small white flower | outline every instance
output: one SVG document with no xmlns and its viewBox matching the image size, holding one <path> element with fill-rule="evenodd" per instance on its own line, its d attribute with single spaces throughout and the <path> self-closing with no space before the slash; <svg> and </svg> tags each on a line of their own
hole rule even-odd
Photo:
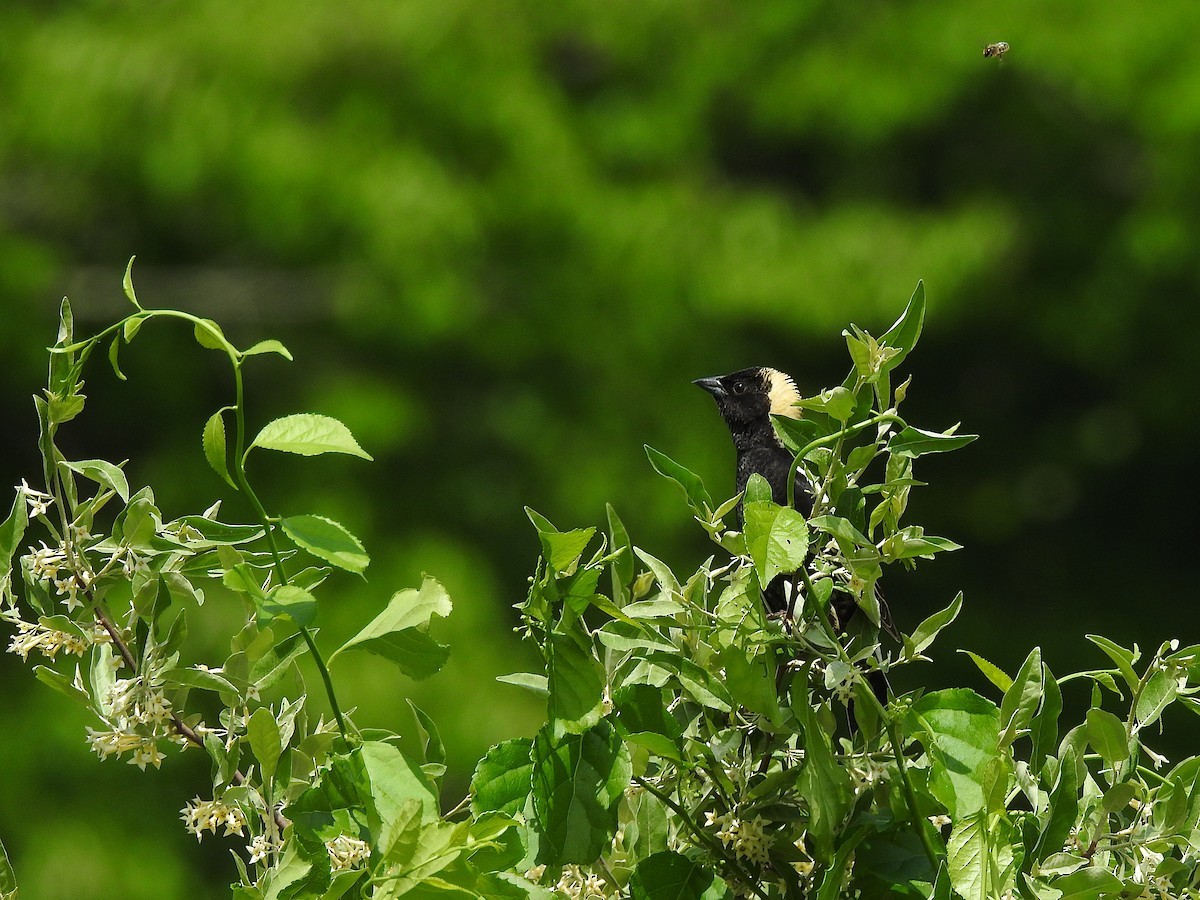
<svg viewBox="0 0 1200 900">
<path fill-rule="evenodd" d="M 261 862 L 265 862 L 269 854 L 273 853 L 279 849 L 264 833 L 253 837 L 250 843 L 246 848 L 249 854 L 249 862 L 251 865 Z"/>
<path fill-rule="evenodd" d="M 334 872 L 355 868 L 368 859 L 371 851 L 370 845 L 364 841 L 345 835 L 341 835 L 324 844 L 330 857 L 332 868 Z"/>
<path fill-rule="evenodd" d="M 21 484 L 17 489 L 23 494 L 28 506 L 29 517 L 35 518 L 45 515 L 54 500 L 53 495 L 32 489 L 23 478 Z"/>
</svg>

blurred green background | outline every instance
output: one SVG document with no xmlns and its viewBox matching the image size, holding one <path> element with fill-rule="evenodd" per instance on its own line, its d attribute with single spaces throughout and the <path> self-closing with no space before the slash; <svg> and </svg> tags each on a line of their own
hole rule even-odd
<svg viewBox="0 0 1200 900">
<path fill-rule="evenodd" d="M 922 460 L 912 518 L 968 547 L 884 584 L 895 616 L 907 631 L 963 588 L 968 604 L 936 660 L 904 684 L 988 686 L 951 649 L 967 646 L 1012 671 L 1035 643 L 1058 672 L 1103 662 L 1082 636 L 1097 631 L 1120 641 L 1197 640 L 1190 558 L 1196 418 L 1200 114 L 1200 6 L 1189 0 L 1136 4 L 1005 2 L 503 2 L 58 2 L 9 0 L 0 10 L 0 338 L 4 484 L 38 473 L 31 393 L 40 388 L 59 297 L 70 295 L 82 333 L 99 329 L 126 311 L 119 280 L 131 254 L 140 300 L 215 317 L 241 346 L 276 336 L 297 359 L 256 358 L 248 377 L 254 427 L 285 412 L 320 411 L 344 419 L 377 461 L 257 457 L 253 467 L 269 509 L 329 514 L 363 537 L 373 557 L 368 582 L 337 578 L 324 595 L 322 643 L 333 648 L 424 570 L 447 584 L 457 608 L 437 634 L 454 648 L 445 672 L 412 684 L 380 660 L 338 660 L 342 700 L 363 724 L 406 729 L 406 697 L 433 713 L 452 752 L 449 793 L 460 796 L 475 760 L 490 743 L 533 731 L 542 712 L 529 696 L 493 680 L 530 663 L 510 629 L 538 550 L 524 503 L 563 527 L 601 523 L 610 500 L 639 545 L 685 570 L 710 552 L 675 488 L 651 472 L 641 448 L 646 441 L 703 474 L 715 496 L 732 492 L 732 450 L 711 402 L 688 381 L 762 362 L 790 371 L 808 392 L 841 380 L 849 364 L 839 331 L 850 320 L 881 334 L 923 277 L 931 302 L 907 411 L 917 425 L 942 428 L 960 420 L 983 439 L 953 457 Z M 0 828 L 27 898 L 220 898 L 233 873 L 222 841 L 190 842 L 176 818 L 185 801 L 207 791 L 207 764 L 192 752 L 147 775 L 88 754 L 80 714 L 6 653 L 0 661 Z M 230 398 L 229 374 L 181 328 L 147 327 L 123 356 L 126 384 L 97 360 L 88 380 L 89 412 L 62 435 L 74 456 L 128 459 L 132 483 L 152 483 L 167 516 L 197 511 L 224 496 L 227 519 L 248 515 L 204 464 L 198 439 L 205 418 Z M 1167 720 L 1177 746 L 1195 745 L 1194 719 Z M 983 45 L 1003 39 L 1013 48 L 1003 62 L 982 58 Z M 222 656 L 219 621 L 204 639 Z"/>
</svg>

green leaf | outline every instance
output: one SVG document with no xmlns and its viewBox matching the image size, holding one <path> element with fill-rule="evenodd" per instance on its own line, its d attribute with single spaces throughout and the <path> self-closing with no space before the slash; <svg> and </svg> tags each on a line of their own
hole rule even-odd
<svg viewBox="0 0 1200 900">
<path fill-rule="evenodd" d="M 963 595 L 960 591 L 948 607 L 928 617 L 920 623 L 906 643 L 906 650 L 910 656 L 919 655 L 930 646 L 941 631 L 956 619 L 962 607 Z"/>
<path fill-rule="evenodd" d="M 547 519 L 529 507 L 525 507 L 525 513 L 537 530 L 547 564 L 554 572 L 568 572 L 576 566 L 582 554 L 595 535 L 597 528 L 591 527 L 563 532 L 554 527 Z"/>
<path fill-rule="evenodd" d="M 715 506 L 700 477 L 664 454 L 648 445 L 643 446 L 653 468 L 661 475 L 675 482 L 683 491 L 690 507 L 696 516 L 706 522 Z"/>
<path fill-rule="evenodd" d="M 543 697 L 549 697 L 548 681 L 547 676 L 533 673 L 515 673 L 496 677 L 496 681 L 524 688 Z"/>
<path fill-rule="evenodd" d="M 604 665 L 593 654 L 590 647 L 583 648 L 573 634 L 554 633 L 550 637 L 548 648 L 548 718 L 555 724 L 556 728 L 575 733 L 581 733 L 596 725 L 603 714 L 603 694 L 606 681 Z"/>
<path fill-rule="evenodd" d="M 744 507 L 744 530 L 748 552 L 755 566 L 761 584 L 766 585 L 778 574 L 798 571 L 803 567 L 807 556 L 809 540 L 808 529 L 803 515 L 793 508 L 780 506 L 768 500 L 747 502 Z"/>
<path fill-rule="evenodd" d="M 119 364 L 119 347 L 121 338 L 118 334 L 113 339 L 109 345 L 108 354 L 108 358 L 112 369 L 117 378 L 122 381 L 127 381 L 127 378 L 121 370 Z"/>
<path fill-rule="evenodd" d="M 61 693 L 86 705 L 91 706 L 91 698 L 89 694 L 75 685 L 71 679 L 53 669 L 43 666 L 35 666 L 33 670 L 36 678 L 44 684 Z"/>
<path fill-rule="evenodd" d="M 731 900 L 735 895 L 721 878 L 706 868 L 697 860 L 690 859 L 677 852 L 668 850 L 657 853 L 641 860 L 630 879 L 629 888 L 631 900 Z"/>
<path fill-rule="evenodd" d="M 378 842 L 380 852 L 386 854 L 405 826 L 408 818 L 406 805 L 414 801 L 420 805 L 422 823 L 436 822 L 441 816 L 437 797 L 417 764 L 393 745 L 380 741 L 364 741 L 359 750 L 370 784 L 370 796 L 381 823 Z"/>
<path fill-rule="evenodd" d="M 132 267 L 136 258 L 135 254 L 128 261 L 122 282 L 124 294 L 137 309 L 142 309 L 137 299 L 132 278 Z"/>
<path fill-rule="evenodd" d="M 1006 747 L 1029 726 L 1042 700 L 1043 694 L 1043 671 L 1040 648 L 1035 647 L 1028 655 L 1012 684 L 1003 697 L 1000 710 L 1000 721 L 1004 728 L 1000 741 L 1000 747 Z"/>
<path fill-rule="evenodd" d="M 226 350 L 226 342 L 220 326 L 214 321 L 210 319 L 201 319 L 194 325 L 194 336 L 197 342 L 206 349 L 221 350 Z"/>
<path fill-rule="evenodd" d="M 629 755 L 617 731 L 603 719 L 595 727 L 582 734 L 553 735 L 544 727 L 533 740 L 533 808 L 541 843 L 541 862 L 555 866 L 570 863 L 589 864 L 609 850 L 617 825 L 618 806 L 632 773 Z"/>
<path fill-rule="evenodd" d="M 240 696 L 241 692 L 229 679 L 219 672 L 196 668 L 176 668 L 165 671 L 160 676 L 163 682 L 173 686 L 195 688 L 225 694 Z"/>
<path fill-rule="evenodd" d="M 999 710 L 994 704 L 969 689 L 951 689 L 927 693 L 910 708 L 909 730 L 926 746 L 932 763 L 929 778 L 929 790 L 949 811 L 952 818 L 957 820 L 985 808 L 984 784 L 990 784 L 989 765 L 999 755 L 998 740 L 1000 732 Z"/>
<path fill-rule="evenodd" d="M 922 332 L 926 306 L 925 291 L 923 281 L 919 281 L 904 310 L 899 318 L 880 339 L 880 343 L 901 351 L 897 355 L 891 358 L 883 368 L 885 372 L 898 367 L 916 345 Z"/>
<path fill-rule="evenodd" d="M 317 600 L 311 593 L 297 586 L 288 584 L 275 586 L 261 602 L 260 609 L 270 617 L 286 616 L 291 618 L 298 626 L 308 626 L 314 621 L 317 611 Z"/>
<path fill-rule="evenodd" d="M 954 434 L 956 426 L 941 433 L 927 431 L 909 426 L 892 435 L 887 445 L 888 450 L 893 456 L 912 458 L 934 453 L 947 452 L 956 450 L 976 440 L 979 435 L 969 434 Z"/>
<path fill-rule="evenodd" d="M 1131 666 L 1138 660 L 1138 654 L 1136 650 L 1129 650 L 1100 635 L 1089 635 L 1084 636 L 1090 641 L 1104 651 L 1116 665 L 1122 676 L 1131 690 L 1136 690 L 1140 680 Z"/>
<path fill-rule="evenodd" d="M 0 900 L 18 900 L 18 889 L 15 874 L 10 862 L 6 851 L 2 843 L 0 843 Z"/>
<path fill-rule="evenodd" d="M 797 785 L 797 792 L 806 800 L 809 810 L 808 833 L 815 859 L 827 863 L 832 859 L 835 848 L 835 839 L 848 812 L 854 796 L 849 774 L 838 762 L 832 751 L 829 737 L 821 727 L 815 711 L 808 702 L 800 702 L 796 707 L 804 735 L 805 760 Z"/>
<path fill-rule="evenodd" d="M 257 343 L 248 349 L 241 352 L 242 357 L 262 354 L 273 353 L 280 355 L 289 361 L 293 360 L 292 354 L 279 340 L 269 339 Z"/>
<path fill-rule="evenodd" d="M 1139 728 L 1144 728 L 1157 720 L 1163 711 L 1178 696 L 1178 680 L 1168 671 L 1158 669 L 1149 678 L 1138 699 L 1135 711 L 1135 717 Z"/>
<path fill-rule="evenodd" d="M 205 424 L 202 437 L 202 444 L 205 457 L 211 468 L 230 486 L 236 489 L 237 487 L 229 473 L 227 463 L 227 442 L 222 409 L 214 413 Z"/>
<path fill-rule="evenodd" d="M 28 507 L 23 491 L 19 488 L 15 493 L 14 501 L 8 516 L 0 526 L 0 568 L 6 571 L 9 569 L 13 555 L 21 544 L 28 524 Z"/>
<path fill-rule="evenodd" d="M 306 456 L 313 456 L 328 453 L 341 453 L 369 460 L 374 459 L 361 448 L 347 427 L 338 420 L 328 416 L 315 414 L 293 414 L 275 420 L 267 424 L 252 441 L 251 446 Z"/>
<path fill-rule="evenodd" d="M 1018 850 L 1016 830 L 1004 816 L 989 816 L 986 811 L 979 811 L 956 821 L 947 844 L 947 865 L 953 887 L 964 900 L 993 900 L 1011 890 L 1015 879 L 1016 850 Z"/>
<path fill-rule="evenodd" d="M 344 651 L 352 649 L 364 650 L 389 660 L 398 666 L 405 674 L 418 679 L 431 675 L 442 667 L 449 655 L 449 647 L 436 641 L 426 633 L 433 616 L 447 617 L 452 609 L 452 604 L 442 585 L 426 575 L 419 590 L 407 589 L 395 594 L 384 611 L 332 655 L 330 662 Z"/>
<path fill-rule="evenodd" d="M 1008 692 L 1014 680 L 998 667 L 983 657 L 971 651 L 959 650 L 970 658 L 985 677 L 1002 692 Z"/>
<path fill-rule="evenodd" d="M 282 529 L 295 544 L 315 556 L 338 567 L 361 575 L 371 561 L 359 539 L 338 523 L 325 517 L 313 515 L 301 515 L 283 518 L 280 522 Z"/>
<path fill-rule="evenodd" d="M 503 742 L 492 747 L 476 766 L 471 782 L 471 809 L 476 816 L 492 811 L 516 815 L 523 810 L 532 788 L 532 778 L 534 765 L 531 759 L 532 739 L 521 738 Z"/>
<path fill-rule="evenodd" d="M 1108 711 L 1092 707 L 1086 713 L 1087 741 L 1101 757 L 1110 764 L 1123 761 L 1129 757 L 1129 743 L 1124 724 L 1118 717 Z"/>
<path fill-rule="evenodd" d="M 1049 812 L 1034 850 L 1035 861 L 1061 851 L 1077 822 L 1080 804 L 1078 766 L 1074 748 L 1069 745 L 1064 749 L 1054 786 L 1050 792 L 1048 803 Z"/>
<path fill-rule="evenodd" d="M 62 460 L 61 464 L 67 468 L 115 492 L 124 502 L 128 502 L 130 496 L 128 483 L 124 472 L 117 466 L 104 460 L 93 459 L 89 460 L 72 461 Z"/>
<path fill-rule="evenodd" d="M 1093 900 L 1097 898 L 1118 897 L 1124 886 L 1120 879 L 1106 868 L 1098 866 L 1090 866 L 1053 880 L 1050 884 L 1053 890 L 1061 892 L 1057 900 Z"/>
<path fill-rule="evenodd" d="M 632 581 L 634 574 L 634 562 L 631 542 L 627 531 L 612 504 L 606 504 L 606 511 L 609 527 L 610 545 L 614 551 L 621 551 L 619 555 L 615 556 L 610 564 L 610 573 L 612 584 L 612 598 L 617 607 L 624 606 L 628 599 L 628 586 Z"/>
<path fill-rule="evenodd" d="M 259 763 L 264 778 L 268 781 L 273 777 L 282 749 L 280 730 L 273 713 L 268 708 L 259 708 L 251 716 L 247 723 L 247 731 L 251 749 Z"/>
</svg>

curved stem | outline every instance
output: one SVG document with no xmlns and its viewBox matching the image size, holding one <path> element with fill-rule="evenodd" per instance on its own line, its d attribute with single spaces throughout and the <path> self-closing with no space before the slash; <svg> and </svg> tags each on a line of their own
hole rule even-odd
<svg viewBox="0 0 1200 900">
<path fill-rule="evenodd" d="M 893 411 L 889 410 L 878 414 L 862 422 L 844 428 L 838 431 L 811 441 L 798 452 L 795 457 L 796 464 L 791 467 L 787 484 L 787 506 L 794 506 L 795 488 L 795 481 L 800 462 L 806 458 L 809 453 L 818 448 L 856 434 L 866 428 L 884 422 L 903 422 Z"/>
</svg>

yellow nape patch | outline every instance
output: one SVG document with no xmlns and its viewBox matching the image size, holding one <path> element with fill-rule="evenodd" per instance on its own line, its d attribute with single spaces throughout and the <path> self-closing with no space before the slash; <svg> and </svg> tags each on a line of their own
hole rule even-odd
<svg viewBox="0 0 1200 900">
<path fill-rule="evenodd" d="M 795 404 L 802 398 L 792 378 L 784 372 L 764 367 L 763 372 L 768 384 L 768 395 L 770 402 L 770 413 L 799 419 L 802 415 L 802 410 Z"/>
</svg>

